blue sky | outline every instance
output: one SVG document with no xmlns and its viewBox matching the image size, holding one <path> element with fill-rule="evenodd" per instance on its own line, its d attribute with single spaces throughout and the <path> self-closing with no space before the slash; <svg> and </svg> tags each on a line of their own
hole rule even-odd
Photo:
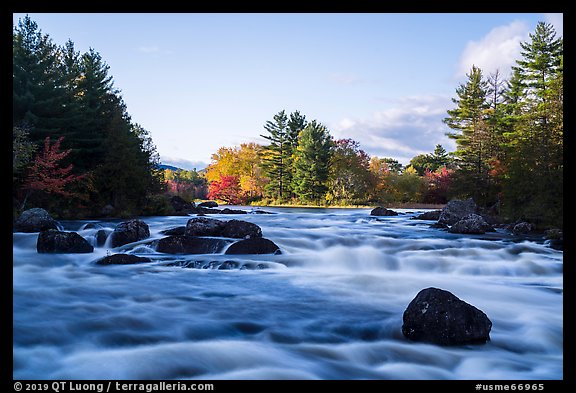
<svg viewBox="0 0 576 393">
<path fill-rule="evenodd" d="M 298 110 L 310 120 L 315 119 L 326 125 L 335 137 L 356 139 L 369 155 L 394 158 L 406 165 L 414 155 L 432 152 L 438 142 L 451 152 L 455 144 L 444 135 L 448 130 L 441 120 L 452 106 L 451 99 L 473 63 L 488 74 L 498 69 L 506 75 L 520 52 L 519 42 L 528 40 L 538 21 L 552 22 L 560 36 L 563 28 L 562 14 L 498 13 L 441 14 L 287 13 L 194 14 L 144 13 L 101 14 L 97 13 L 29 13 L 30 17 L 59 45 L 71 39 L 79 51 L 84 52 L 91 47 L 98 51 L 109 66 L 116 88 L 120 89 L 132 119 L 150 131 L 163 163 L 176 165 L 187 169 L 204 167 L 219 147 L 249 142 L 267 143 L 261 136 L 264 123 L 284 108 L 288 113 Z M 13 14 L 14 24 L 26 14 Z"/>
</svg>

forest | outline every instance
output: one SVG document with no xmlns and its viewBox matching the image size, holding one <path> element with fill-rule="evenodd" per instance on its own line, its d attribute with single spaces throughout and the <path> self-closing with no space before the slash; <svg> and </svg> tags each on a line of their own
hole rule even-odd
<svg viewBox="0 0 576 393">
<path fill-rule="evenodd" d="M 13 216 L 30 207 L 43 207 L 60 218 L 98 217 L 105 208 L 117 216 L 158 215 L 170 214 L 169 196 L 177 195 L 187 200 L 212 199 L 230 204 L 340 206 L 392 205 L 402 203 L 423 203 L 442 204 L 454 198 L 472 198 L 480 205 L 511 221 L 522 219 L 541 227 L 563 227 L 563 43 L 550 24 L 540 22 L 521 47 L 521 54 L 508 79 L 498 71 L 488 74 L 472 64 L 465 82 L 455 88 L 452 107 L 446 109 L 447 135 L 455 141 L 456 151 L 449 152 L 440 144 L 431 152 L 414 156 L 406 166 L 391 157 L 369 156 L 353 138 L 335 139 L 323 123 L 297 111 L 279 110 L 254 133 L 266 140 L 265 144 L 248 143 L 217 149 L 208 168 L 199 171 L 162 169 L 158 153 L 149 132 L 132 119 L 105 61 L 95 49 L 79 54 L 71 40 L 60 47 L 27 16 L 13 30 Z"/>
</svg>

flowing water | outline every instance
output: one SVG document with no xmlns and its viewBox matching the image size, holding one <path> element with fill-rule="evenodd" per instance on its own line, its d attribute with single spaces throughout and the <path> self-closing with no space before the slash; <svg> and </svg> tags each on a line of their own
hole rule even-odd
<svg viewBox="0 0 576 393">
<path fill-rule="evenodd" d="M 219 219 L 241 219 L 259 224 L 265 237 L 275 242 L 282 250 L 282 255 L 173 255 L 157 253 L 149 240 L 164 237 L 159 231 L 187 224 L 188 217 L 142 217 L 150 227 L 151 238 L 114 249 L 99 247 L 91 254 L 37 254 L 36 249 L 37 234 L 13 233 L 13 378 L 18 379 L 515 379 L 563 379 L 563 252 L 551 248 L 543 242 L 515 239 L 503 233 L 484 235 L 457 235 L 428 227 L 433 221 L 411 220 L 417 211 L 397 210 L 406 214 L 393 217 L 370 217 L 368 209 L 265 209 L 277 214 L 219 215 Z M 491 341 L 484 345 L 447 347 L 409 341 L 401 333 L 403 311 L 416 294 L 426 287 L 441 287 L 485 312 L 492 321 Z M 154 262 L 135 265 L 100 266 L 94 262 L 108 253 L 122 252 L 150 257 Z M 89 221 L 63 221 L 64 230 L 76 231 L 93 243 L 97 229 L 83 229 Z M 119 220 L 97 221 L 101 227 L 113 229 Z"/>
</svg>

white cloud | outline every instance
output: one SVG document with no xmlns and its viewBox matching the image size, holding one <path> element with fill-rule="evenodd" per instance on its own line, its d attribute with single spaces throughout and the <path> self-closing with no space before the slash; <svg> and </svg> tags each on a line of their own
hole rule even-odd
<svg viewBox="0 0 576 393">
<path fill-rule="evenodd" d="M 561 13 L 545 13 L 544 16 L 544 21 L 553 25 L 556 31 L 558 37 L 563 36 L 563 14 Z"/>
<path fill-rule="evenodd" d="M 394 158 L 405 165 L 415 156 L 419 154 L 432 153 L 436 144 L 442 144 L 445 149 L 449 151 L 454 150 L 454 143 L 445 135 L 448 129 L 442 122 L 443 118 L 447 116 L 446 110 L 452 108 L 450 97 L 430 95 L 431 96 L 407 97 L 396 100 L 394 106 L 372 114 L 371 118 L 363 119 L 344 118 L 330 127 L 333 135 L 337 138 L 351 138 L 359 142 L 362 149 L 371 155 Z"/>
<path fill-rule="evenodd" d="M 199 170 L 206 168 L 208 165 L 207 163 L 200 161 L 192 161 L 180 158 L 170 157 L 161 155 L 160 158 L 161 163 L 167 165 L 171 165 L 180 168 L 188 170 L 196 169 Z"/>
<path fill-rule="evenodd" d="M 480 67 L 485 75 L 492 73 L 498 69 L 506 76 L 509 72 L 511 67 L 520 56 L 521 47 L 520 43 L 529 39 L 529 28 L 526 22 L 522 21 L 514 21 L 507 25 L 494 28 L 488 34 L 478 41 L 470 41 L 466 46 L 460 58 L 456 74 L 456 78 L 460 79 L 468 73 L 473 65 Z"/>
</svg>

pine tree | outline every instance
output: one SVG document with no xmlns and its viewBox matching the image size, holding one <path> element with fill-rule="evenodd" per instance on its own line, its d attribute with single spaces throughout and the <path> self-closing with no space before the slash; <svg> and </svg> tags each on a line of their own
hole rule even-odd
<svg viewBox="0 0 576 393">
<path fill-rule="evenodd" d="M 300 199 L 305 202 L 313 202 L 319 205 L 324 198 L 328 188 L 327 183 L 329 172 L 329 165 L 333 143 L 329 133 L 326 127 L 314 120 L 307 125 L 300 133 L 299 138 L 299 143 L 295 154 L 293 183 L 295 192 Z"/>
<path fill-rule="evenodd" d="M 62 135 L 69 119 L 66 105 L 67 99 L 64 78 L 60 70 L 60 52 L 47 34 L 43 34 L 36 23 L 27 16 L 19 22 L 13 33 L 13 126 L 30 128 L 30 140 L 38 146 L 42 144 L 46 136 Z"/>
<path fill-rule="evenodd" d="M 292 151 L 288 133 L 288 118 L 284 110 L 273 116 L 273 121 L 267 121 L 264 126 L 269 135 L 260 135 L 271 142 L 262 149 L 263 168 L 266 175 L 270 181 L 266 187 L 266 192 L 281 201 L 288 196 L 288 192 L 290 185 L 290 171 L 289 164 Z"/>
<path fill-rule="evenodd" d="M 489 186 L 489 180 L 490 164 L 493 159 L 494 136 L 491 132 L 488 121 L 487 112 L 489 105 L 487 101 L 488 84 L 484 79 L 479 68 L 472 66 L 467 82 L 459 86 L 456 90 L 458 98 L 451 100 L 458 106 L 454 109 L 446 111 L 450 117 L 444 118 L 444 123 L 457 132 L 448 134 L 449 137 L 456 140 L 457 148 L 456 153 L 458 169 L 456 173 L 456 184 L 460 186 L 460 194 L 473 197 L 478 204 L 487 205 L 495 202 L 495 194 Z"/>
<path fill-rule="evenodd" d="M 287 187 L 291 197 L 296 197 L 294 190 L 293 180 L 294 164 L 294 159 L 298 145 L 299 134 L 307 125 L 306 117 L 296 110 L 295 112 L 291 113 L 287 124 L 288 128 L 287 135 L 287 144 L 286 167 L 287 177 L 286 175 Z"/>
<path fill-rule="evenodd" d="M 563 40 L 556 37 L 556 33 L 550 24 L 539 22 L 534 33 L 530 35 L 530 41 L 521 43 L 522 57 L 514 68 L 514 91 L 507 96 L 508 129 L 505 135 L 507 152 L 504 197 L 504 209 L 506 214 L 512 218 L 521 218 L 529 220 L 536 224 L 545 225 L 552 223 L 562 226 L 563 195 Z"/>
</svg>

